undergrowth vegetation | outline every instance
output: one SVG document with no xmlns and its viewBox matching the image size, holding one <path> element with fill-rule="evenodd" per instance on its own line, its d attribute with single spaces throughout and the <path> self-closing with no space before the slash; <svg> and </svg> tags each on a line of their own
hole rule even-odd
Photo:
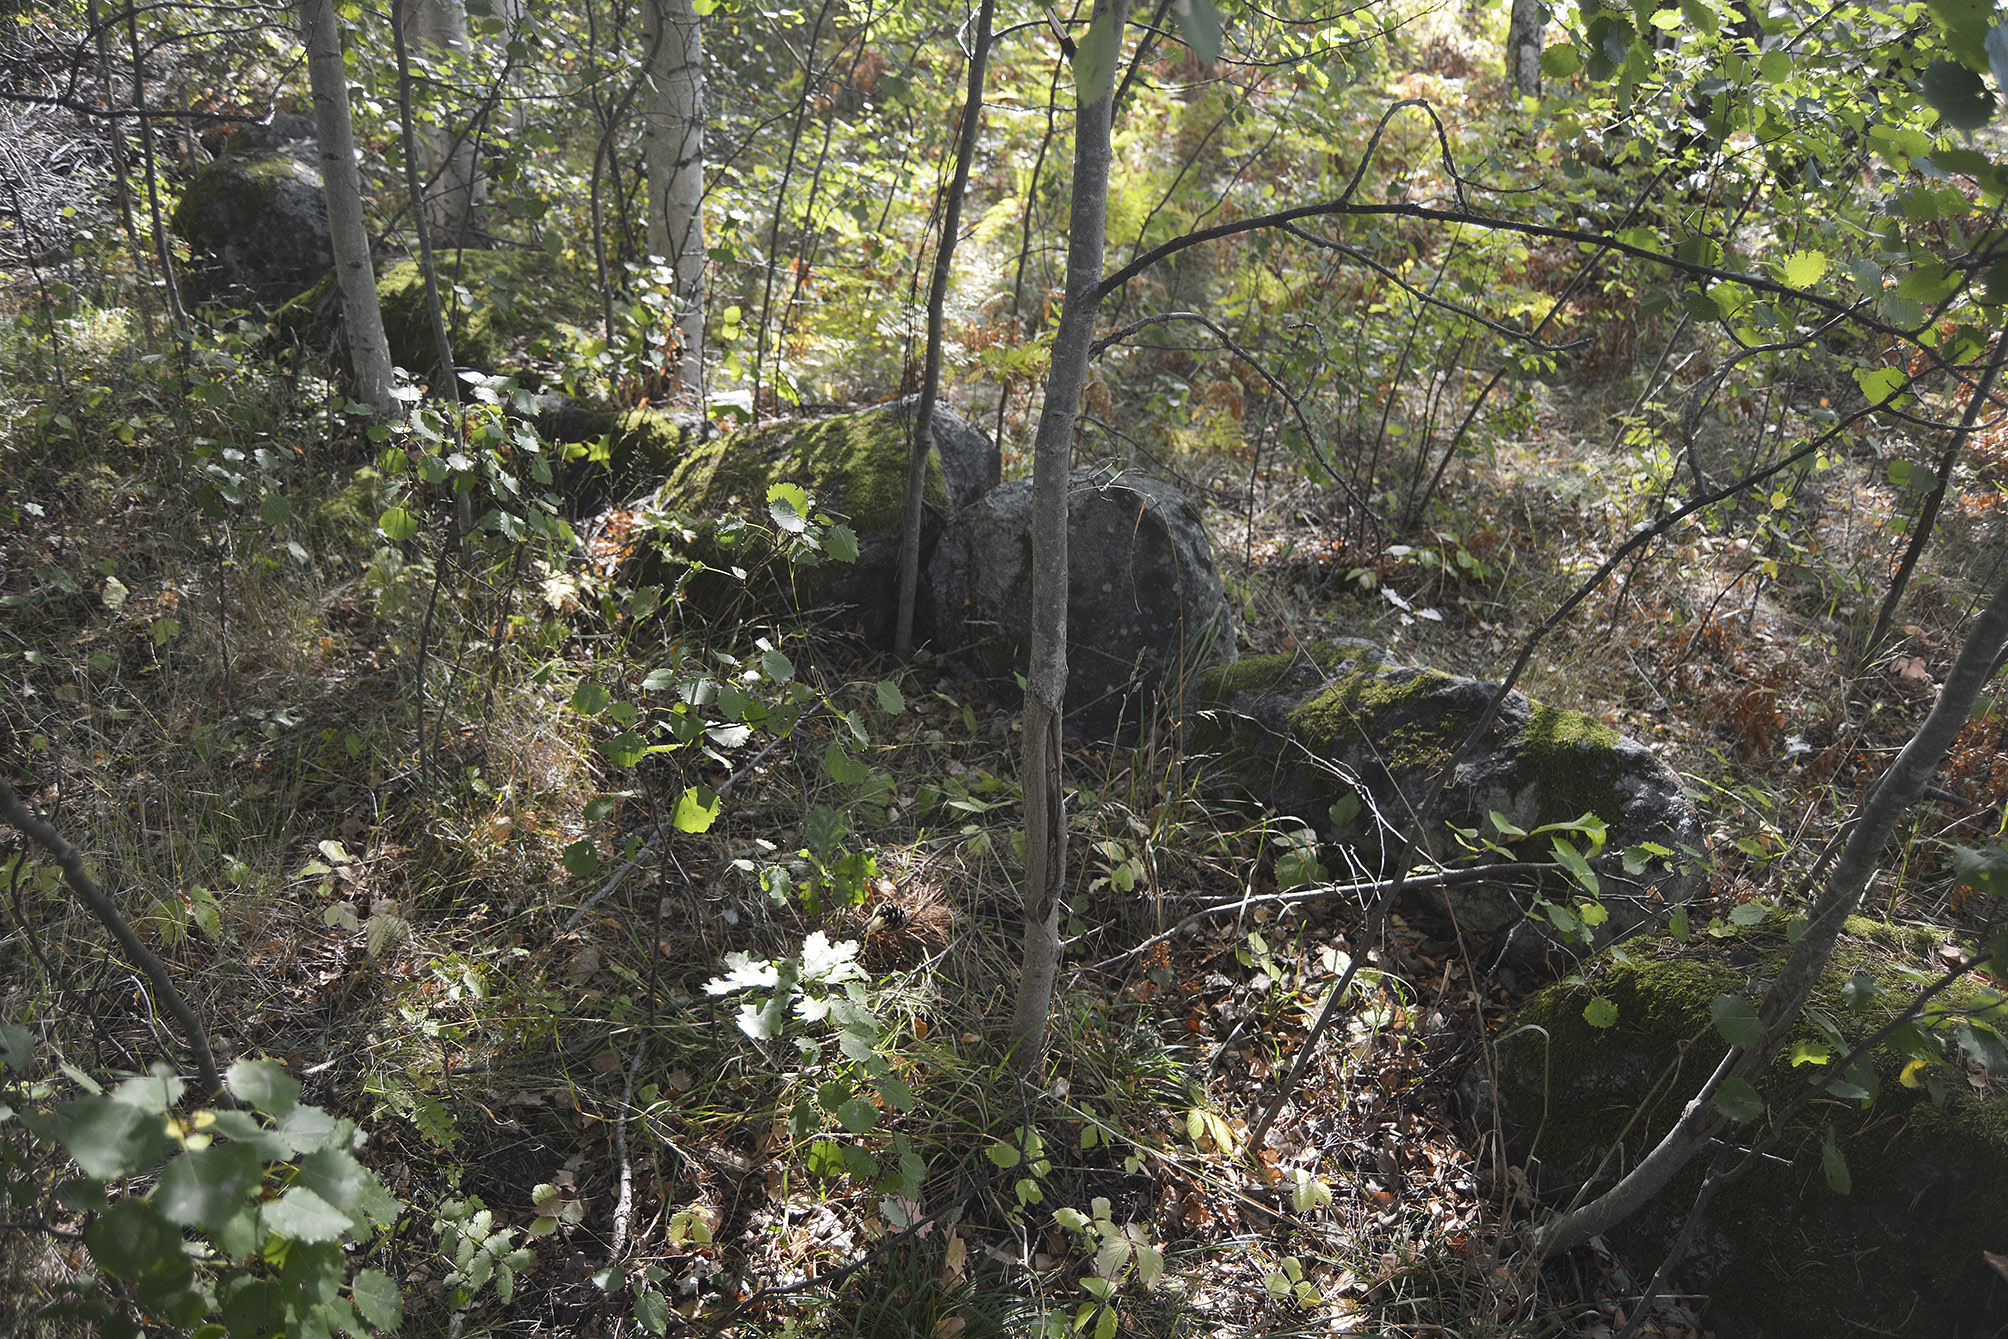
<svg viewBox="0 0 2008 1339">
<path fill-rule="evenodd" d="M 456 409 L 419 395 L 401 423 L 372 422 L 317 354 L 258 317 L 208 311 L 178 330 L 96 157 L 61 209 L 16 200 L 0 306 L 0 755 L 22 796 L 75 844 L 207 1026 L 229 1086 L 160 1138 L 90 1132 L 176 1106 L 184 1090 L 154 1064 L 185 1053 L 159 1001 L 23 835 L 0 847 L 0 1050 L 3 1124 L 0 1329 L 224 1324 L 231 1333 L 720 1333 L 854 1336 L 1607 1333 L 1643 1276 L 1608 1254 L 1541 1262 L 1515 1244 L 1537 1206 L 1520 1171 L 1481 1158 L 1451 1094 L 1533 981 L 1418 915 L 1370 943 L 1358 907 L 1338 898 L 1188 917 L 1354 872 L 1296 816 L 1222 806 L 1170 707 L 1131 744 L 1070 743 L 1068 954 L 1043 1091 L 1014 1089 L 1004 1057 L 1024 855 L 1014 719 L 929 653 L 896 665 L 827 620 L 714 612 L 857 552 L 848 520 L 790 484 L 723 519 L 575 503 L 606 481 L 590 450 L 544 442 L 528 388 L 470 373 Z M 1970 388 L 1906 344 L 1841 331 L 1764 365 L 1742 359 L 1735 317 L 1580 243 L 1386 217 L 1311 240 L 1255 231 L 1180 253 L 1110 298 L 1105 328 L 1202 305 L 1209 321 L 1140 325 L 1098 361 L 1082 419 L 1088 452 L 1177 478 L 1204 506 L 1247 654 L 1364 636 L 1406 661 L 1501 680 L 1533 630 L 1685 488 L 1783 465 L 1764 485 L 1698 509 L 1635 554 L 1532 652 L 1521 686 L 1646 740 L 1679 768 L 1706 820 L 1711 887 L 1694 929 L 1793 915 L 1824 846 L 1927 709 L 1977 594 L 1998 575 L 2008 430 L 1989 417 L 1940 476 L 1926 427 L 1855 413 L 1879 373 L 1917 374 L 1910 419 L 1955 419 Z M 722 70 L 713 212 L 715 383 L 693 408 L 723 423 L 877 399 L 912 387 L 918 304 L 957 17 L 918 7 L 769 16 L 721 5 L 709 41 Z M 1725 184 L 1625 171 L 1653 135 L 1509 97 L 1497 75 L 1500 13 L 1413 7 L 1298 24 L 1241 15 L 1253 58 L 1208 73 L 1178 48 L 1148 56 L 1119 126 L 1110 269 L 1186 232 L 1323 198 L 1450 200 L 1466 188 L 1559 191 L 1549 214 L 1616 231 L 1646 202 L 1715 219 Z M 1032 23 L 1003 49 L 950 322 L 955 400 L 1022 472 L 1063 260 L 1064 175 L 1048 129 L 1072 97 Z M 491 211 L 507 241 L 585 266 L 603 166 L 594 123 L 626 63 L 580 10 L 532 14 L 528 39 L 580 57 L 525 72 L 537 126 L 499 135 Z M 1997 838 L 2008 787 L 2000 709 L 1971 721 L 1868 910 L 1972 931 L 1996 913 L 1936 845 Z M 548 381 L 632 407 L 663 393 L 664 286 L 614 226 L 608 328 L 560 348 Z M 1352 1000 L 1259 1148 L 1248 1131 L 1342 978 Z M 1805 249 L 1780 188 L 1750 187 L 1742 245 L 1767 266 Z M 170 1159 L 236 1148 L 234 1203 L 174 1201 Z M 1869 641 L 1896 562 L 1942 483 L 1937 528 L 1884 641 Z M 384 62 L 357 59 L 360 116 L 391 155 Z M 191 97 L 210 58 L 192 44 L 160 76 Z M 106 1188 L 121 1189 L 127 1254 L 101 1250 Z M 286 78 L 263 68 L 214 100 L 247 107 Z M 289 1145 L 273 1133 L 298 1110 L 332 1122 Z M 1932 347 L 1982 335 L 1948 317 Z M 686 557 L 638 563 L 644 540 Z"/>
</svg>

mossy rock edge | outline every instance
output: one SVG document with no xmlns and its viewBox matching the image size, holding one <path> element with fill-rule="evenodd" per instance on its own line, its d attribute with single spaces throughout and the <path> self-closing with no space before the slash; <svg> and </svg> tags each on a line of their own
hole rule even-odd
<svg viewBox="0 0 2008 1339">
<path fill-rule="evenodd" d="M 1432 778 L 1496 692 L 1497 684 L 1394 664 L 1372 644 L 1350 640 L 1318 644 L 1285 654 L 1250 658 L 1200 675 L 1194 748 L 1215 756 L 1214 777 L 1279 813 L 1301 818 L 1327 842 L 1359 846 L 1374 841 L 1367 811 L 1342 827 L 1333 814 L 1334 803 L 1363 789 L 1383 815 L 1404 819 L 1427 802 Z M 1634 932 L 1707 888 L 1695 856 L 1702 846 L 1700 827 L 1672 769 L 1645 746 L 1580 713 L 1546 707 L 1517 692 L 1509 694 L 1486 736 L 1462 763 L 1427 825 L 1432 845 L 1445 861 L 1464 854 L 1445 824 L 1498 835 L 1488 816 L 1496 811 L 1524 831 L 1593 814 L 1609 824 L 1606 851 L 1596 867 L 1609 920 L 1599 931 L 1600 943 Z M 1502 884 L 1420 896 L 1464 931 L 1507 938 L 1515 960 L 1531 965 L 1558 953 L 1565 960 L 1583 951 L 1525 914 L 1524 895 Z M 1647 842 L 1669 851 L 1636 876 L 1626 872 L 1621 852 Z M 1528 859 L 1552 859 L 1545 837 L 1526 842 Z M 1573 903 L 1583 895 L 1556 888 L 1554 897 Z"/>
<path fill-rule="evenodd" d="M 682 561 L 695 558 L 711 568 L 754 568 L 769 556 L 764 546 L 723 551 L 715 541 L 718 518 L 742 516 L 758 527 L 768 527 L 767 492 L 774 484 L 793 483 L 810 493 L 816 513 L 842 519 L 858 536 L 859 557 L 851 564 L 830 561 L 769 572 L 752 590 L 722 572 L 706 573 L 686 591 L 689 609 L 703 617 L 779 609 L 791 613 L 822 609 L 853 623 L 874 646 L 890 645 L 896 610 L 896 584 L 913 406 L 911 398 L 857 412 L 812 420 L 778 420 L 699 441 L 690 424 L 646 410 L 612 417 L 609 442 L 616 478 L 654 475 L 661 479 L 645 507 L 700 519 L 694 541 L 658 543 L 642 556 L 634 578 L 669 584 Z M 923 641 L 937 625 L 936 609 L 960 596 L 934 560 L 946 525 L 960 506 L 982 496 L 994 483 L 1001 463 L 995 445 L 953 411 L 938 407 L 926 486 L 922 541 L 923 579 L 915 625 Z"/>
<path fill-rule="evenodd" d="M 1877 1054 L 1881 1090 L 1870 1110 L 1837 1101 L 1816 1104 L 1776 1150 L 1780 1157 L 1721 1190 L 1675 1283 L 1710 1300 L 1702 1319 L 1722 1339 L 1792 1339 L 1797 1336 L 1894 1335 L 1917 1339 L 1990 1339 L 2008 1332 L 2008 1282 L 1986 1264 L 1981 1251 L 2008 1247 L 2008 1099 L 1952 1091 L 1942 1109 L 1897 1081 L 1901 1058 Z M 1525 1166 L 1541 1194 L 1562 1203 L 1594 1172 L 1616 1134 L 1637 1117 L 1612 1168 L 1628 1167 L 1666 1131 L 1726 1049 L 1710 1022 L 1709 1002 L 1773 974 L 1787 949 L 1776 934 L 1749 933 L 1726 941 L 1644 939 L 1627 946 L 1628 963 L 1601 958 L 1584 987 L 1550 986 L 1499 1031 L 1497 1090 L 1475 1069 L 1462 1088 L 1468 1105 L 1488 1132 L 1496 1112 L 1513 1166 Z M 1907 998 L 1905 969 L 1933 974 L 1937 964 L 1907 935 L 1856 917 L 1814 999 L 1849 1034 L 1864 1035 L 1885 1021 L 1892 1006 L 1850 1014 L 1840 990 L 1851 975 L 1872 975 L 1898 999 Z M 1700 1161 L 1610 1237 L 1640 1279 L 1651 1275 L 1679 1230 L 1704 1172 Z M 1829 1189 L 1821 1157 L 1828 1121 L 1853 1181 L 1846 1196 Z M 1582 1015 L 1593 994 L 1616 1004 L 1616 1025 L 1595 1029 Z M 1780 1058 L 1768 1090 L 1787 1095 L 1796 1085 L 1788 1059 Z M 1678 1077 L 1650 1102 L 1649 1089 L 1677 1059 Z"/>
</svg>

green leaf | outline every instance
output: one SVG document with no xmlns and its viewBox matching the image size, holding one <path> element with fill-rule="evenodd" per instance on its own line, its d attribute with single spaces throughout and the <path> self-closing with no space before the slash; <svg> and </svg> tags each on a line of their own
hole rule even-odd
<svg viewBox="0 0 2008 1339">
<path fill-rule="evenodd" d="M 581 838 L 567 845 L 561 856 L 561 865 L 567 872 L 579 877 L 589 877 L 598 872 L 602 863 L 592 838 Z"/>
<path fill-rule="evenodd" d="M 1608 1028 L 1614 1026 L 1618 1018 L 1618 1009 L 1614 1002 L 1604 996 L 1597 996 L 1583 1009 L 1583 1016 L 1590 1025 L 1597 1028 Z"/>
<path fill-rule="evenodd" d="M 1554 79 L 1565 79 L 1574 75 L 1582 66 L 1582 58 L 1576 47 L 1565 43 L 1545 48 L 1540 59 L 1540 68 L 1543 75 Z"/>
<path fill-rule="evenodd" d="M 596 747 L 613 767 L 628 768 L 637 765 L 648 752 L 646 740 L 635 731 L 627 730 L 599 742 Z"/>
<path fill-rule="evenodd" d="M 864 764 L 852 758 L 839 742 L 832 741 L 826 749 L 822 761 L 823 768 L 833 779 L 844 785 L 859 785 L 869 777 L 869 768 Z"/>
<path fill-rule="evenodd" d="M 294 1241 L 308 1244 L 337 1241 L 355 1225 L 353 1219 L 304 1186 L 295 1185 L 278 1200 L 265 1204 L 260 1214 L 268 1231 Z"/>
<path fill-rule="evenodd" d="M 811 505 L 806 491 L 796 485 L 780 482 L 767 489 L 766 500 L 770 517 L 784 533 L 801 534 L 806 528 Z"/>
<path fill-rule="evenodd" d="M 17 1025 L 0 1025 L 0 1066 L 24 1074 L 33 1061 L 34 1042 L 31 1034 Z"/>
<path fill-rule="evenodd" d="M 284 525 L 291 515 L 291 504 L 283 495 L 272 494 L 265 497 L 260 504 L 259 513 L 260 520 L 266 524 L 276 527 Z"/>
<path fill-rule="evenodd" d="M 760 657 L 762 668 L 768 677 L 779 682 L 785 682 L 794 678 L 796 670 L 789 658 L 779 650 L 770 647 L 763 650 Z"/>
<path fill-rule="evenodd" d="M 1901 368 L 1888 367 L 1871 369 L 1859 368 L 1854 371 L 1853 377 L 1863 394 L 1872 405 L 1879 405 L 1890 401 L 1904 389 L 1909 379 Z"/>
<path fill-rule="evenodd" d="M 1833 1133 L 1830 1127 L 1826 1132 L 1821 1154 L 1823 1171 L 1828 1185 L 1836 1194 L 1846 1195 L 1851 1192 L 1851 1177 L 1844 1157 L 1834 1142 Z"/>
<path fill-rule="evenodd" d="M 1957 878 L 1961 884 L 1990 895 L 2008 894 L 2008 849 L 1998 846 L 1982 850 L 1953 845 L 1950 849 L 1951 861 Z"/>
<path fill-rule="evenodd" d="M 102 1180 L 148 1171 L 165 1159 L 174 1146 L 166 1134 L 162 1117 L 100 1094 L 74 1099 L 46 1112 L 21 1112 L 20 1120 L 32 1132 L 63 1147 L 87 1176 Z"/>
<path fill-rule="evenodd" d="M 1728 917 L 1729 923 L 1741 927 L 1750 927 L 1763 923 L 1772 908 L 1761 902 L 1748 902 L 1739 904 L 1732 909 Z"/>
<path fill-rule="evenodd" d="M 879 1114 L 874 1104 L 862 1098 L 853 1098 L 841 1104 L 834 1113 L 842 1126 L 853 1135 L 865 1135 L 878 1124 Z"/>
<path fill-rule="evenodd" d="M 1180 30 L 1200 64 L 1211 64 L 1217 59 L 1221 43 L 1222 24 L 1219 12 L 1211 0 L 1176 0 L 1173 9 Z"/>
<path fill-rule="evenodd" d="M 650 1289 L 639 1292 L 635 1300 L 635 1317 L 638 1324 L 651 1335 L 661 1336 L 666 1333 L 670 1307 L 667 1298 L 659 1291 Z"/>
<path fill-rule="evenodd" d="M 1871 976 L 1856 973 L 1842 986 L 1842 999 L 1848 1009 L 1858 1011 L 1867 1007 L 1878 996 L 1885 991 Z"/>
<path fill-rule="evenodd" d="M 249 1143 L 216 1143 L 205 1149 L 187 1152 L 167 1164 L 151 1197 L 167 1221 L 183 1226 L 198 1227 L 213 1234 L 223 1231 L 237 1215 L 248 1197 L 262 1186 L 263 1167 L 255 1149 Z"/>
<path fill-rule="evenodd" d="M 301 1159 L 295 1183 L 311 1190 L 335 1208 L 345 1213 L 354 1213 L 367 1186 L 374 1178 L 353 1156 L 339 1149 L 324 1148 L 313 1151 Z"/>
<path fill-rule="evenodd" d="M 231 1066 L 225 1077 L 227 1085 L 234 1096 L 261 1112 L 276 1118 L 285 1116 L 295 1108 L 301 1086 L 275 1061 L 239 1061 Z"/>
<path fill-rule="evenodd" d="M 876 681 L 875 692 L 880 709 L 888 715 L 900 715 L 906 711 L 906 702 L 897 683 L 889 680 Z"/>
<path fill-rule="evenodd" d="M 264 1279 L 244 1280 L 224 1298 L 220 1317 L 232 1339 L 273 1339 L 287 1333 L 288 1312 L 286 1291 L 275 1281 Z"/>
<path fill-rule="evenodd" d="M 1986 126 L 1996 111 L 1996 98 L 1977 73 L 1953 61 L 1938 59 L 1928 67 L 1919 83 L 1920 91 L 1948 126 L 1958 131 L 1971 132 Z"/>
<path fill-rule="evenodd" d="M 386 537 L 394 542 L 400 542 L 411 539 L 419 532 L 420 524 L 405 507 L 393 507 L 383 512 L 379 519 L 378 528 Z"/>
<path fill-rule="evenodd" d="M 986 1147 L 985 1154 L 994 1165 L 1001 1169 L 1010 1169 L 1018 1166 L 1022 1160 L 1022 1156 L 1017 1148 L 1001 1142 Z"/>
<path fill-rule="evenodd" d="M 844 523 L 836 522 L 827 526 L 823 537 L 824 549 L 833 560 L 843 563 L 855 563 L 859 555 L 859 542 L 855 531 Z"/>
<path fill-rule="evenodd" d="M 722 808 L 720 797 L 706 787 L 687 788 L 679 797 L 672 813 L 672 823 L 677 830 L 692 833 L 706 833 L 715 822 Z"/>
<path fill-rule="evenodd" d="M 1730 1078 L 1723 1081 L 1713 1096 L 1713 1104 L 1720 1113 L 1733 1122 L 1746 1123 L 1762 1115 L 1764 1106 L 1761 1096 L 1748 1082 L 1739 1078 Z"/>
<path fill-rule="evenodd" d="M 1717 1031 L 1730 1045 L 1745 1049 L 1755 1046 L 1762 1040 L 1763 1028 L 1754 1005 L 1745 998 L 1719 993 L 1711 1003 L 1710 1012 Z"/>
<path fill-rule="evenodd" d="M 1825 253 L 1813 249 L 1790 253 L 1778 267 L 1778 275 L 1782 282 L 1793 287 L 1805 289 L 1815 285 L 1828 273 L 1829 259 Z"/>
<path fill-rule="evenodd" d="M 1088 32 L 1078 45 L 1072 63 L 1079 106 L 1091 106 L 1111 96 L 1120 47 L 1120 31 L 1114 6 L 1097 8 Z"/>
<path fill-rule="evenodd" d="M 351 1286 L 355 1308 L 369 1325 L 381 1332 L 394 1331 L 401 1323 L 403 1316 L 402 1295 L 396 1283 L 383 1271 L 365 1268 L 356 1275 Z"/>
<path fill-rule="evenodd" d="M 595 716 L 605 709 L 611 701 L 611 695 L 605 687 L 586 679 L 578 684 L 570 700 L 570 705 L 573 710 L 587 716 Z"/>
<path fill-rule="evenodd" d="M 1794 1068 L 1804 1064 L 1825 1065 L 1831 1057 L 1831 1050 L 1826 1043 L 1809 1040 L 1799 1040 L 1791 1046 L 1788 1053 L 1789 1064 Z"/>
<path fill-rule="evenodd" d="M 84 1239 L 94 1261 L 107 1274 L 123 1280 L 137 1280 L 154 1274 L 187 1272 L 188 1262 L 181 1249 L 181 1233 L 150 1201 L 129 1195 L 98 1216 L 85 1232 Z"/>
</svg>

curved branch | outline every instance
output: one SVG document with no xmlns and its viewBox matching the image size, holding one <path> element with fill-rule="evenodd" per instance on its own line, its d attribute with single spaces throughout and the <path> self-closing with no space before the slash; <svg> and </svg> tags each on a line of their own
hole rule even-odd
<svg viewBox="0 0 2008 1339">
<path fill-rule="evenodd" d="M 54 857 L 74 895 L 99 919 L 133 963 L 140 968 L 164 1000 L 168 1011 L 181 1027 L 193 1051 L 204 1102 L 216 1099 L 224 1090 L 208 1041 L 206 1031 L 175 985 L 163 960 L 141 942 L 113 901 L 86 871 L 81 854 L 50 824 L 31 812 L 4 777 L 0 777 L 0 816 Z"/>
</svg>

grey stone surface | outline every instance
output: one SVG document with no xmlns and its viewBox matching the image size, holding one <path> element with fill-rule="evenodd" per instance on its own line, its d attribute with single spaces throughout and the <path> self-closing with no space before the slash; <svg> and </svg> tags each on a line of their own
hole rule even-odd
<svg viewBox="0 0 2008 1339">
<path fill-rule="evenodd" d="M 195 259 L 187 275 L 187 294 L 195 302 L 253 303 L 274 308 L 314 286 L 334 264 L 312 120 L 298 116 L 278 116 L 268 125 L 252 126 L 232 137 L 223 155 L 203 168 L 187 186 L 170 222 L 175 232 L 188 242 Z"/>
<path fill-rule="evenodd" d="M 1091 739 L 1131 735 L 1164 693 L 1181 693 L 1200 671 L 1235 655 L 1234 632 L 1209 542 L 1198 510 L 1174 486 L 1142 475 L 1105 466 L 1074 470 L 1069 482 L 1069 666 L 1065 718 L 1068 730 Z M 1018 696 L 1014 676 L 1027 665 L 1032 568 L 1029 479 L 998 485 L 962 514 L 953 534 L 938 549 L 931 577 L 938 609 L 952 609 L 956 582 L 966 583 L 958 658 L 1008 701 Z"/>
</svg>

